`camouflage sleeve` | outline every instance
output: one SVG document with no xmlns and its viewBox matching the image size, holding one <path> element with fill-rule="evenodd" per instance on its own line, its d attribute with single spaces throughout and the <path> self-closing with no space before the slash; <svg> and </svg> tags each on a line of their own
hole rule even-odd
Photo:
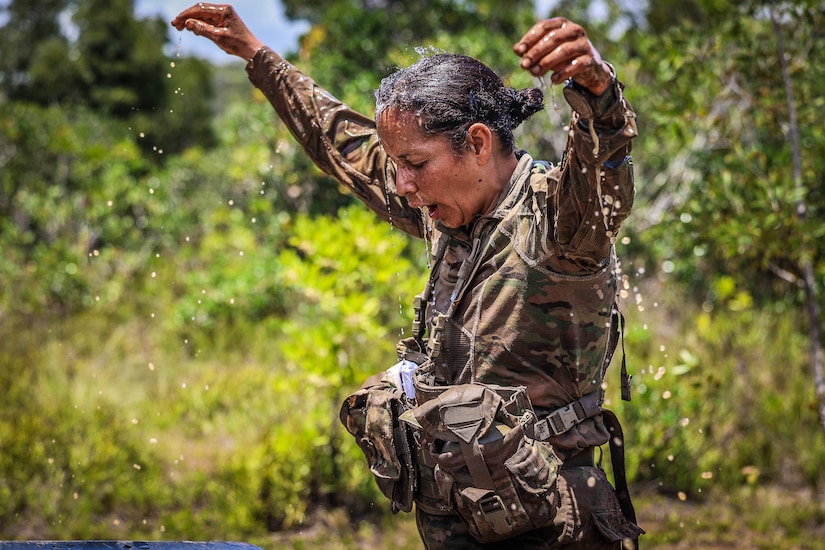
<svg viewBox="0 0 825 550">
<path fill-rule="evenodd" d="M 423 227 L 420 212 L 407 206 L 406 200 L 394 193 L 395 166 L 379 144 L 373 120 L 349 108 L 271 49 L 263 46 L 245 68 L 252 84 L 260 89 L 308 156 L 319 168 L 348 188 L 380 217 L 402 230 L 417 237 L 422 236 Z"/>
<path fill-rule="evenodd" d="M 630 212 L 635 192 L 631 151 L 631 141 L 636 135 L 635 113 L 621 92 L 621 86 L 617 83 L 617 100 L 600 116 L 592 120 L 584 119 L 574 112 L 570 135 L 564 157 L 558 188 L 549 205 L 552 217 L 555 221 L 554 238 L 561 247 L 566 260 L 580 269 L 593 270 L 602 268 L 608 259 L 619 228 Z"/>
</svg>

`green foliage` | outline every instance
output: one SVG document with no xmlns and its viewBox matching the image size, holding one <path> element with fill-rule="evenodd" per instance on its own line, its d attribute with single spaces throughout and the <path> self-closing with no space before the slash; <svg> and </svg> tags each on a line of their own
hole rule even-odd
<svg viewBox="0 0 825 550">
<path fill-rule="evenodd" d="M 86 303 L 93 299 L 93 287 L 106 287 L 114 274 L 128 278 L 137 265 L 119 262 L 111 255 L 122 247 L 139 252 L 146 235 L 146 216 L 152 214 L 145 204 L 146 191 L 135 184 L 146 167 L 133 142 L 110 121 L 84 110 L 70 112 L 56 107 L 40 108 L 20 103 L 8 103 L 0 106 L 0 146 L 5 166 L 0 176 L 0 246 L 8 252 L 0 260 L 0 269 L 4 282 L 0 291 L 0 312 L 10 307 L 39 312 Z M 85 268 L 95 262 L 107 263 L 112 270 L 96 278 Z M 104 244 L 109 247 L 101 258 L 100 252 Z"/>
<path fill-rule="evenodd" d="M 164 99 L 164 80 L 162 47 L 167 40 L 167 24 L 159 18 L 140 22 L 134 19 L 133 0 L 84 0 L 78 4 L 72 20 L 78 26 L 77 55 L 77 66 L 87 87 L 89 105 L 94 108 L 123 118 L 133 110 L 153 109 Z"/>
<path fill-rule="evenodd" d="M 363 112 L 371 112 L 373 105 L 373 92 L 382 76 L 386 76 L 394 67 L 408 64 L 416 46 L 435 46 L 443 49 L 483 54 L 481 58 L 493 67 L 513 67 L 516 62 L 511 50 L 513 43 L 527 30 L 532 19 L 532 2 L 521 1 L 505 3 L 486 0 L 468 2 L 446 0 L 418 4 L 397 0 L 377 4 L 360 0 L 310 1 L 285 0 L 287 16 L 306 19 L 313 23 L 311 31 L 302 38 L 299 60 L 302 67 L 311 68 L 310 75 L 323 75 L 323 85 L 351 105 Z M 510 58 L 506 65 L 499 64 L 502 54 Z"/>
<path fill-rule="evenodd" d="M 30 94 L 37 94 L 42 100 L 50 99 L 49 95 L 43 96 L 39 94 L 53 94 L 52 88 L 48 88 L 39 84 L 52 84 L 50 80 L 42 81 L 39 77 L 50 72 L 44 69 L 39 69 L 29 78 L 27 73 L 32 65 L 45 66 L 46 62 L 59 61 L 54 67 L 56 72 L 62 72 L 65 66 L 67 41 L 61 34 L 58 18 L 60 14 L 69 4 L 69 0 L 35 0 L 28 2 L 12 2 L 0 9 L 0 13 L 9 17 L 0 34 L 0 91 L 11 99 L 30 97 Z"/>
<path fill-rule="evenodd" d="M 654 108 L 642 120 L 641 135 L 650 135 L 656 147 L 641 154 L 641 200 L 654 206 L 645 213 L 652 216 L 650 242 L 657 242 L 657 254 L 673 263 L 673 270 L 703 298 L 715 300 L 715 276 L 732 277 L 740 288 L 762 303 L 780 300 L 799 308 L 804 297 L 783 279 L 799 278 L 803 261 L 813 261 L 822 280 L 822 227 L 816 220 L 824 200 L 816 183 L 823 172 L 819 118 L 823 79 L 817 76 L 816 45 L 821 39 L 814 31 L 824 15 L 820 8 L 785 12 L 782 30 L 788 43 L 792 82 L 804 150 L 801 185 L 793 179 L 785 91 L 778 66 L 777 37 L 765 16 L 726 18 L 716 23 L 717 33 L 712 41 L 699 36 L 688 27 L 670 30 L 665 37 L 640 39 L 641 58 L 656 60 L 650 71 L 640 65 L 635 76 L 645 84 L 634 95 Z M 808 205 L 804 219 L 797 214 L 798 200 Z M 667 85 L 674 80 L 691 84 L 684 86 Z M 670 152 L 674 154 L 680 163 L 674 166 Z"/>
<path fill-rule="evenodd" d="M 44 106 L 86 107 L 124 121 L 145 139 L 144 153 L 153 159 L 159 148 L 173 153 L 194 145 L 214 145 L 211 129 L 211 68 L 205 62 L 193 59 L 174 70 L 175 62 L 167 59 L 163 52 L 171 27 L 160 18 L 136 20 L 133 0 L 102 1 L 98 0 L 39 0 L 35 3 L 12 0 L 8 6 L 9 17 L 0 34 L 0 92 L 13 101 L 25 101 Z M 185 87 L 186 99 L 181 98 Z M 173 87 L 171 78 L 177 78 Z M 177 111 L 178 116 L 168 116 Z"/>
<path fill-rule="evenodd" d="M 0 511 L 6 533 L 60 533 L 63 538 L 100 538 L 111 532 L 111 521 L 115 526 L 126 520 L 137 522 L 168 502 L 171 494 L 162 482 L 162 461 L 131 430 L 130 411 L 119 406 L 116 395 L 113 400 L 94 400 L 93 391 L 99 387 L 94 380 L 94 369 L 65 355 L 66 349 L 60 339 L 46 337 L 40 332 L 62 328 L 60 324 L 42 323 L 27 327 L 9 325 L 7 317 L 2 326 L 3 333 L 16 335 L 3 348 L 2 359 L 4 367 L 4 406 L 0 412 L 0 439 L 3 451 L 0 455 Z M 105 521 L 90 521 L 92 517 Z"/>
<path fill-rule="evenodd" d="M 421 285 L 422 266 L 409 260 L 409 240 L 398 231 L 375 223 L 372 213 L 349 208 L 337 220 L 296 217 L 290 243 L 249 241 L 241 261 L 255 272 L 257 263 L 277 268 L 266 276 L 278 281 L 284 308 L 264 313 L 243 297 L 255 294 L 257 281 L 237 280 L 238 301 L 223 300 L 221 290 L 204 285 L 211 272 L 228 276 L 234 263 L 231 242 L 195 241 L 193 257 L 214 259 L 200 264 L 162 252 L 176 268 L 142 273 L 131 285 L 155 294 L 152 305 L 134 307 L 134 299 L 104 300 L 64 321 L 44 321 L 2 357 L 8 392 L 0 422 L 4 445 L 0 510 L 9 534 L 32 531 L 48 537 L 104 537 L 158 533 L 177 538 L 216 538 L 227 532 L 249 534 L 302 524 L 315 504 L 344 504 L 364 511 L 377 495 L 359 450 L 338 426 L 337 411 L 344 396 L 368 376 L 394 361 L 394 341 L 409 317 L 398 310 Z M 83 531 L 94 518 L 110 518 L 95 531 Z M 184 318 L 177 309 L 195 307 L 195 316 Z M 123 315 L 123 329 L 112 332 L 110 327 Z M 11 334 L 20 325 L 3 325 L 2 334 Z M 37 511 L 37 525 L 25 521 Z M 351 239 L 331 239 L 329 235 L 350 235 Z M 312 253 L 299 262 L 295 254 Z M 71 522 L 65 517 L 68 507 L 73 511 Z"/>
<path fill-rule="evenodd" d="M 791 318 L 736 301 L 734 296 L 714 311 L 704 311 L 687 303 L 660 296 L 654 287 L 640 293 L 642 304 L 651 301 L 646 291 L 665 302 L 632 313 L 626 338 L 629 365 L 635 373 L 633 402 L 621 405 L 621 416 L 629 424 L 630 470 L 638 483 L 655 483 L 662 491 L 672 494 L 679 492 L 696 497 L 715 490 L 731 491 L 739 487 L 773 483 L 796 487 L 818 482 L 817 468 L 825 459 L 821 433 L 805 366 L 808 345 Z M 792 448 L 799 465 L 789 468 L 786 453 Z"/>
</svg>

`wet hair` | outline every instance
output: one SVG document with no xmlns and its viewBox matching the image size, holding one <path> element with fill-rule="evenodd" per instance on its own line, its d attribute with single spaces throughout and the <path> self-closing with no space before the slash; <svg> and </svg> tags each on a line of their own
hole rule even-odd
<svg viewBox="0 0 825 550">
<path fill-rule="evenodd" d="M 478 122 L 486 125 L 498 136 L 505 151 L 512 151 L 514 147 L 513 129 L 543 108 L 543 93 L 538 88 L 527 88 L 519 90 L 506 86 L 498 75 L 483 63 L 463 54 L 437 53 L 424 56 L 410 66 L 401 69 L 383 79 L 376 93 L 376 121 L 385 111 L 409 112 L 418 117 L 425 134 L 441 134 L 448 138 L 453 149 L 460 153 L 465 147 L 468 128 Z"/>
</svg>

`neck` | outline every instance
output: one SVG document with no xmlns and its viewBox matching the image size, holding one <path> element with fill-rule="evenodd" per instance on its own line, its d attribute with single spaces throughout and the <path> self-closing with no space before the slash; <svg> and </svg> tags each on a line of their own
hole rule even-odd
<svg viewBox="0 0 825 550">
<path fill-rule="evenodd" d="M 494 211 L 501 199 L 501 195 L 507 187 L 518 164 L 518 160 L 514 154 L 512 155 L 501 156 L 491 163 L 491 181 L 496 192 L 490 195 L 490 199 L 483 210 L 482 215 L 488 214 Z"/>
</svg>

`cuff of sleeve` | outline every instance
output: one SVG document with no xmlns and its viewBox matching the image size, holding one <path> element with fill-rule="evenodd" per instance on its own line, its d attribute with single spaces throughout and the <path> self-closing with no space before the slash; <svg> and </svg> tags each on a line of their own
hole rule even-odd
<svg viewBox="0 0 825 550">
<path fill-rule="evenodd" d="M 267 46 L 263 46 L 259 48 L 251 58 L 247 60 L 246 71 L 250 71 L 254 70 L 255 64 L 256 59 L 258 59 L 263 55 L 264 55 L 267 50 Z"/>
<path fill-rule="evenodd" d="M 616 77 L 615 71 L 609 63 L 613 77 L 611 84 L 601 95 L 597 96 L 584 87 L 575 82 L 573 79 L 568 79 L 565 83 L 563 91 L 566 100 L 573 110 L 577 112 L 583 119 L 598 119 L 608 112 L 612 106 L 616 103 L 620 96 L 620 84 Z"/>
</svg>

